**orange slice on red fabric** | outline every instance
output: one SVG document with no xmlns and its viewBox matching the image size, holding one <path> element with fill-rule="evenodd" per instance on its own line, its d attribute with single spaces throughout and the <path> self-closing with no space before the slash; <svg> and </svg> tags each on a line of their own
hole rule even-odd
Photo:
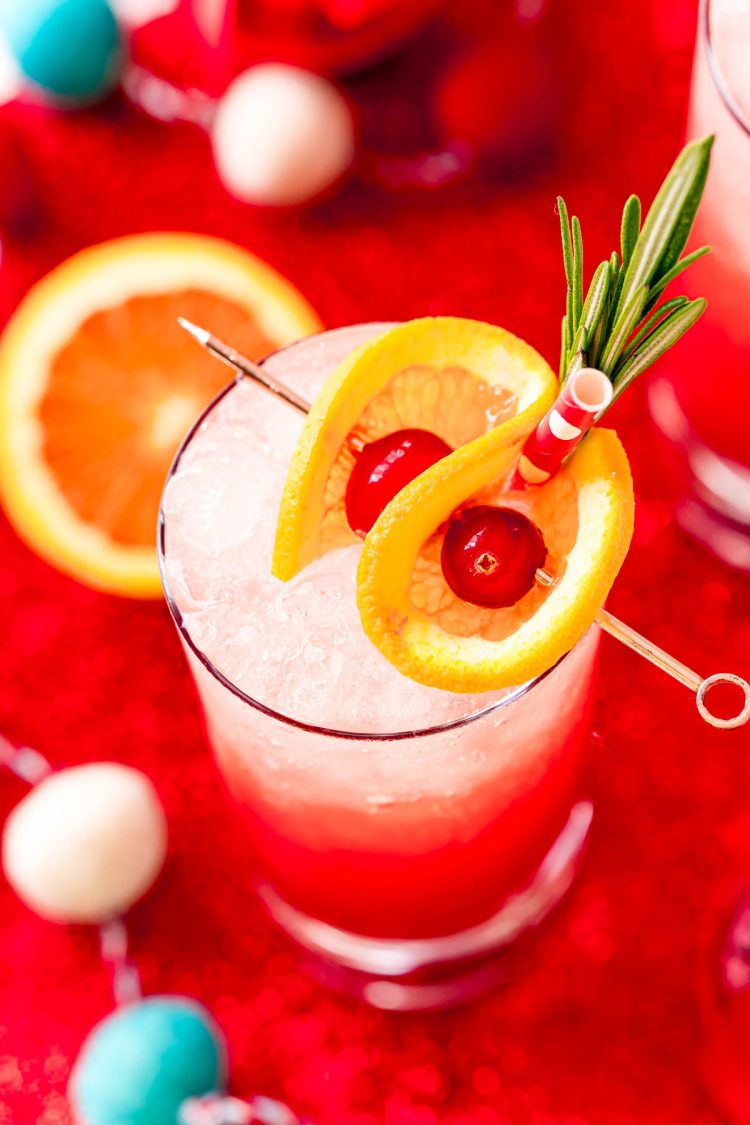
<svg viewBox="0 0 750 1125">
<path fill-rule="evenodd" d="M 81 251 L 51 272 L 29 292 L 7 326 L 0 343 L 0 501 L 19 535 L 47 561 L 93 587 L 119 594 L 142 597 L 159 596 L 160 586 L 155 548 L 156 520 L 161 487 L 179 442 L 202 409 L 227 382 L 227 372 L 180 329 L 175 318 L 183 316 L 230 340 L 253 359 L 320 329 L 318 316 L 292 285 L 258 258 L 234 245 L 205 236 L 176 233 L 126 237 Z"/>
</svg>

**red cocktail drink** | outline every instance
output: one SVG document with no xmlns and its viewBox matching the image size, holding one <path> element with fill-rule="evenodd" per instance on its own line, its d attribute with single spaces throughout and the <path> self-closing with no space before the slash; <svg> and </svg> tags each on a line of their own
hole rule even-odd
<svg viewBox="0 0 750 1125">
<path fill-rule="evenodd" d="M 515 689 L 466 695 L 426 687 L 404 676 L 380 654 L 362 631 L 353 591 L 359 546 L 331 551 L 285 584 L 270 575 L 276 514 L 284 478 L 304 417 L 249 381 L 239 381 L 212 406 L 184 445 L 166 489 L 162 509 L 162 545 L 166 589 L 202 699 L 209 735 L 230 790 L 249 826 L 260 893 L 276 919 L 305 947 L 358 974 L 359 987 L 370 1001 L 392 1007 L 417 1007 L 447 1002 L 468 994 L 488 956 L 540 920 L 569 885 L 590 822 L 591 806 L 581 795 L 581 766 L 590 721 L 591 679 L 597 648 L 596 628 L 543 677 Z M 306 340 L 267 360 L 269 371 L 311 399 L 331 368 L 377 328 L 362 325 Z"/>
</svg>

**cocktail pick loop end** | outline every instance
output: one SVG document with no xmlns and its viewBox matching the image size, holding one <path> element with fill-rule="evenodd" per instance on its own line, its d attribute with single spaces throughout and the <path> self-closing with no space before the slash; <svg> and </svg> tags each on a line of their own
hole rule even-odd
<svg viewBox="0 0 750 1125">
<path fill-rule="evenodd" d="M 718 673 L 704 678 L 605 609 L 601 609 L 595 620 L 603 630 L 640 656 L 647 660 L 695 693 L 697 709 L 705 722 L 719 729 L 733 729 L 746 724 L 750 719 L 750 684 L 743 678 L 733 673 Z M 743 706 L 732 716 L 723 718 L 713 713 L 707 705 L 706 698 L 710 690 L 722 683 L 740 688 L 743 694 Z M 539 569 L 536 573 L 537 584 L 549 587 L 555 585 L 555 579 L 547 570 Z"/>
</svg>

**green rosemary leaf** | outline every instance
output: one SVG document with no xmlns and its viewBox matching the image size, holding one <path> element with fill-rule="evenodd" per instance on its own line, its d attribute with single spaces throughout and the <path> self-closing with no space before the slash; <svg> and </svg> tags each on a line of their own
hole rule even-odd
<svg viewBox="0 0 750 1125">
<path fill-rule="evenodd" d="M 651 313 L 643 322 L 638 332 L 629 342 L 622 356 L 620 363 L 627 359 L 650 333 L 657 323 L 674 310 L 683 307 L 688 303 L 688 298 L 680 295 L 665 302 Z"/>
<path fill-rule="evenodd" d="M 644 311 L 649 311 L 655 304 L 664 289 L 690 265 L 711 250 L 711 246 L 703 246 L 682 258 L 665 274 L 661 276 L 657 284 L 651 286 L 649 298 Z"/>
<path fill-rule="evenodd" d="M 607 310 L 606 306 L 609 302 L 605 302 L 605 308 L 601 317 L 593 333 L 587 353 L 589 364 L 597 368 L 607 320 Z"/>
<path fill-rule="evenodd" d="M 613 295 L 616 287 L 620 266 L 619 257 L 616 252 L 613 252 L 608 263 L 609 282 L 603 303 L 601 315 L 590 334 L 589 344 L 587 348 L 588 363 L 592 366 L 597 366 L 598 358 L 608 330 L 609 316 L 613 301 Z"/>
<path fill-rule="evenodd" d="M 560 222 L 564 267 L 567 284 L 569 289 L 572 289 L 573 277 L 573 251 L 570 230 L 567 208 L 562 196 L 557 196 L 557 206 Z"/>
<path fill-rule="evenodd" d="M 564 380 L 567 363 L 567 359 L 569 346 L 568 319 L 566 315 L 562 319 L 560 368 L 559 371 L 559 380 L 562 385 Z"/>
<path fill-rule="evenodd" d="M 570 350 L 573 355 L 579 350 L 583 350 L 585 341 L 585 328 L 583 324 L 580 323 L 574 335 Z"/>
<path fill-rule="evenodd" d="M 586 367 L 587 360 L 586 359 L 586 351 L 577 351 L 568 365 L 568 375 L 575 375 L 575 372 L 581 367 Z"/>
<path fill-rule="evenodd" d="M 648 294 L 648 289 L 646 285 L 641 285 L 632 295 L 618 316 L 608 337 L 598 364 L 600 370 L 611 377 L 620 355 L 632 333 L 640 320 Z"/>
<path fill-rule="evenodd" d="M 623 268 L 627 268 L 640 233 L 641 213 L 641 206 L 639 197 L 633 194 L 628 199 L 623 210 L 621 226 L 621 247 Z"/>
<path fill-rule="evenodd" d="M 625 269 L 621 264 L 616 251 L 613 251 L 610 260 L 610 264 L 613 271 L 613 278 L 611 283 L 607 309 L 607 322 L 605 328 L 605 334 L 608 335 L 613 326 L 614 320 L 618 306 L 625 276 Z M 616 263 L 616 273 L 614 267 Z"/>
<path fill-rule="evenodd" d="M 572 372 L 585 365 L 586 360 L 587 334 L 585 326 L 580 323 L 574 335 L 572 343 L 567 353 L 563 376 L 561 379 L 561 386 L 563 385 Z"/>
<path fill-rule="evenodd" d="M 573 355 L 568 366 L 566 378 L 571 375 L 586 364 L 587 360 L 585 351 L 579 348 Z"/>
<path fill-rule="evenodd" d="M 610 284 L 610 263 L 606 260 L 598 266 L 592 278 L 582 311 L 581 322 L 585 328 L 588 338 L 592 337 L 603 313 Z"/>
<path fill-rule="evenodd" d="M 679 338 L 693 326 L 703 313 L 707 305 L 706 299 L 698 298 L 671 312 L 651 333 L 638 349 L 617 368 L 613 379 L 615 390 L 613 402 L 636 376 L 653 364 L 660 356 L 676 343 Z"/>
<path fill-rule="evenodd" d="M 569 287 L 566 294 L 566 311 L 567 333 L 568 339 L 567 348 L 568 354 L 571 348 L 576 325 L 574 317 L 573 296 L 573 290 Z"/>
<path fill-rule="evenodd" d="M 687 240 L 705 183 L 711 146 L 713 138 L 708 137 L 687 145 L 677 159 L 659 191 L 647 215 L 628 264 L 618 306 L 617 315 L 630 303 L 636 290 L 657 281 L 675 265 Z"/>
<path fill-rule="evenodd" d="M 661 279 L 678 261 L 687 243 L 706 182 L 714 136 L 708 135 L 687 145 L 683 150 L 675 164 L 675 171 L 679 167 L 690 186 L 665 252 L 660 261 L 654 280 Z"/>
<path fill-rule="evenodd" d="M 579 325 L 581 316 L 583 303 L 583 248 L 581 226 L 577 216 L 573 216 L 571 223 L 573 246 L 573 293 L 574 325 Z"/>
</svg>

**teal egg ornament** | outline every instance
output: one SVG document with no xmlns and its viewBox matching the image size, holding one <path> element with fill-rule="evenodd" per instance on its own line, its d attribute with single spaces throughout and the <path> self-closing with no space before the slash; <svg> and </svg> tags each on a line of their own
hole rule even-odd
<svg viewBox="0 0 750 1125">
<path fill-rule="evenodd" d="M 123 60 L 123 42 L 118 23 L 107 0 L 0 0 L 0 30 L 23 76 L 41 92 L 45 99 L 57 104 L 72 106 L 94 102 L 107 95 L 118 82 Z"/>
<path fill-rule="evenodd" d="M 77 1125 L 179 1125 L 180 1106 L 188 1098 L 223 1092 L 226 1086 L 226 1063 L 223 1036 L 207 1012 L 199 1003 L 183 997 L 155 996 L 132 1003 L 117 1010 L 97 1025 L 82 1046 L 69 1080 L 68 1093 Z"/>
</svg>

